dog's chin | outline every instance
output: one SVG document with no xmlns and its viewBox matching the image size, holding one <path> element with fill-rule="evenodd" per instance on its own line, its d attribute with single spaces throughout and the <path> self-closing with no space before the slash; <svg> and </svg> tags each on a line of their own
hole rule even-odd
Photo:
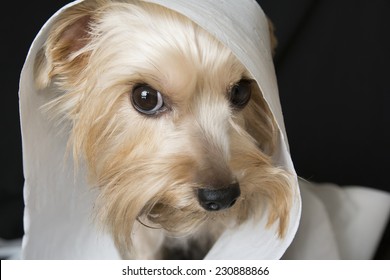
<svg viewBox="0 0 390 280">
<path fill-rule="evenodd" d="M 180 209 L 172 205 L 165 204 L 161 203 L 157 203 L 147 214 L 143 215 L 147 220 L 149 222 L 163 229 L 170 235 L 175 236 L 183 236 L 188 235 L 195 232 L 208 220 L 208 216 L 206 211 L 199 208 L 195 210 L 192 210 L 196 207 L 191 206 L 185 207 Z"/>
</svg>

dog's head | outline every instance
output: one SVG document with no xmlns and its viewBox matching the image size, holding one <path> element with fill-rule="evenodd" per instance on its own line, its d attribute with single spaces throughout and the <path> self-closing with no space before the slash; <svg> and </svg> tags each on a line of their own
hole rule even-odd
<svg viewBox="0 0 390 280">
<path fill-rule="evenodd" d="M 278 135 L 278 128 L 256 82 L 232 52 L 204 30 L 182 15 L 156 5 L 140 1 L 87 0 L 65 11 L 56 22 L 43 48 L 37 56 L 35 72 L 37 88 L 54 87 L 59 94 L 46 107 L 47 113 L 71 123 L 69 142 L 74 159 L 86 161 L 91 184 L 101 189 L 96 205 L 98 216 L 110 230 L 119 245 L 130 244 L 132 227 L 137 221 L 160 226 L 171 233 L 185 233 L 193 231 L 202 223 L 210 221 L 225 224 L 238 224 L 250 217 L 259 217 L 267 207 L 269 224 L 279 221 L 279 234 L 283 236 L 288 222 L 291 194 L 290 186 L 293 180 L 289 173 L 273 165 L 271 158 Z"/>
</svg>

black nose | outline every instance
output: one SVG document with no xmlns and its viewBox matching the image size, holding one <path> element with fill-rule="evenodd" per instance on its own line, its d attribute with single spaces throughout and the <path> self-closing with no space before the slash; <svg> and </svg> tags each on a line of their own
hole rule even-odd
<svg viewBox="0 0 390 280">
<path fill-rule="evenodd" d="M 198 190 L 198 197 L 200 205 L 207 211 L 217 211 L 229 208 L 234 205 L 237 199 L 240 195 L 240 188 L 238 183 L 232 183 L 228 187 L 215 189 L 216 188 L 203 188 Z"/>
</svg>

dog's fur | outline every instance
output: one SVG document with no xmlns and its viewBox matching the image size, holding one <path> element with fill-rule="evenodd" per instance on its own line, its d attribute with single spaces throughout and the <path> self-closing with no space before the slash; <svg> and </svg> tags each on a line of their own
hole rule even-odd
<svg viewBox="0 0 390 280">
<path fill-rule="evenodd" d="M 268 226 L 278 222 L 280 238 L 284 236 L 288 222 L 293 178 L 289 173 L 273 164 L 271 158 L 279 132 L 271 113 L 251 75 L 232 53 L 211 35 L 182 15 L 157 5 L 134 0 L 87 0 L 64 11 L 55 22 L 47 40 L 36 58 L 35 71 L 36 85 L 40 90 L 49 87 L 57 93 L 44 108 L 49 116 L 70 125 L 69 149 L 76 163 L 82 161 L 86 163 L 90 185 L 99 188 L 100 194 L 95 204 L 97 220 L 111 233 L 123 258 L 157 259 L 164 258 L 203 258 L 220 234 L 228 227 L 235 227 L 249 219 L 258 219 L 268 209 Z M 219 211 L 209 211 L 200 205 L 198 192 L 203 188 L 220 189 L 238 182 L 241 194 L 233 206 Z M 137 87 L 147 85 L 159 91 L 164 105 L 152 115 L 138 110 L 133 98 Z M 232 95 L 243 81 L 250 86 L 251 95 L 248 104 L 232 104 Z"/>
</svg>

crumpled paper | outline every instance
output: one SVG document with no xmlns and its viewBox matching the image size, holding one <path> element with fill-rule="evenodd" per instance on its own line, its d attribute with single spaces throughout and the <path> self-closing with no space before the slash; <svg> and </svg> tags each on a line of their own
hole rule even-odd
<svg viewBox="0 0 390 280">
<path fill-rule="evenodd" d="M 25 214 L 24 219 L 25 229 L 22 257 L 29 259 L 118 259 L 119 256 L 110 237 L 96 228 L 92 220 L 93 202 L 97 192 L 87 186 L 82 170 L 76 174 L 73 173 L 73 163 L 64 157 L 67 139 L 63 134 L 59 133 L 54 125 L 42 115 L 39 108 L 47 102 L 48 93 L 35 91 L 32 74 L 34 58 L 48 34 L 48 30 L 57 16 L 70 6 L 80 2 L 76 1 L 61 9 L 48 20 L 35 39 L 30 49 L 21 74 L 20 87 L 20 105 L 25 183 L 24 193 L 25 199 Z M 295 171 L 290 155 L 279 98 L 271 51 L 267 19 L 262 10 L 255 1 L 249 0 L 234 1 L 214 0 L 193 1 L 179 0 L 147 0 L 176 11 L 186 16 L 212 34 L 231 50 L 246 67 L 256 80 L 276 120 L 280 130 L 277 152 L 273 161 L 295 175 Z M 224 232 L 205 258 L 208 259 L 280 259 L 293 240 L 298 227 L 301 211 L 301 203 L 298 182 L 293 189 L 294 195 L 289 224 L 285 238 L 279 239 L 276 226 L 266 229 L 266 214 L 263 220 L 256 224 L 250 221 L 235 229 Z"/>
</svg>

